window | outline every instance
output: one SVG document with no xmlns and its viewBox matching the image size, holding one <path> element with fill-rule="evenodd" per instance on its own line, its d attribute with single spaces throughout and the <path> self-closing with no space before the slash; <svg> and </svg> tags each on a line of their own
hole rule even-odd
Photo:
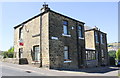
<svg viewBox="0 0 120 78">
<path fill-rule="evenodd" d="M 68 46 L 64 46 L 64 57 L 65 61 L 67 59 L 69 59 L 69 53 Z"/>
<path fill-rule="evenodd" d="M 83 38 L 83 31 L 82 26 L 78 26 L 78 37 Z"/>
<path fill-rule="evenodd" d="M 101 48 L 101 53 L 102 63 L 104 63 L 105 58 L 104 54 L 104 50 L 102 49 Z"/>
<path fill-rule="evenodd" d="M 101 57 L 104 58 L 104 50 L 102 48 L 101 53 Z"/>
<path fill-rule="evenodd" d="M 33 47 L 34 53 L 34 61 L 40 61 L 40 57 L 39 46 L 35 46 Z"/>
<path fill-rule="evenodd" d="M 99 43 L 98 37 L 98 33 L 96 31 L 95 33 L 95 37 L 96 43 Z"/>
<path fill-rule="evenodd" d="M 86 60 L 95 60 L 96 58 L 96 52 L 91 50 L 87 50 L 86 53 Z"/>
<path fill-rule="evenodd" d="M 96 52 L 94 50 L 92 53 L 92 60 L 95 60 L 96 58 Z"/>
<path fill-rule="evenodd" d="M 103 38 L 103 34 L 101 34 L 101 43 L 103 44 L 104 43 Z"/>
<path fill-rule="evenodd" d="M 23 39 L 23 28 L 21 27 L 19 31 L 19 39 Z"/>
<path fill-rule="evenodd" d="M 68 35 L 68 22 L 67 21 L 63 21 L 63 33 L 64 35 Z"/>
</svg>

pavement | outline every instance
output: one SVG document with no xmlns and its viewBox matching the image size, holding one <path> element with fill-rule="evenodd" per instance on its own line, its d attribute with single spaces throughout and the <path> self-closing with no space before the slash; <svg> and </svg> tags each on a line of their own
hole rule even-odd
<svg viewBox="0 0 120 78">
<path fill-rule="evenodd" d="M 118 76 L 118 71 L 120 72 L 119 68 L 117 67 L 108 67 L 110 66 L 103 67 L 89 68 L 81 69 L 76 71 L 64 70 L 58 70 L 48 69 L 35 67 L 28 65 L 22 65 L 14 64 L 10 63 L 2 62 L 2 76 Z"/>
</svg>

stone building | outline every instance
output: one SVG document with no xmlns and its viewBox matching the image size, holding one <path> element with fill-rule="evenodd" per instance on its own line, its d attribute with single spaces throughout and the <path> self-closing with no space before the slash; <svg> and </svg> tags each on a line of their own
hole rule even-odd
<svg viewBox="0 0 120 78">
<path fill-rule="evenodd" d="M 86 54 L 86 50 L 89 51 L 96 52 L 96 50 L 97 48 L 97 51 L 100 51 L 99 47 L 98 46 L 103 44 L 93 44 L 96 42 L 90 42 L 92 43 L 90 44 L 95 46 L 91 48 L 94 48 L 95 50 L 91 50 L 85 49 L 85 38 L 87 39 L 85 36 L 85 32 L 84 25 L 85 23 L 72 18 L 61 14 L 54 11 L 49 8 L 47 4 L 44 4 L 42 9 L 41 7 L 41 13 L 37 15 L 18 25 L 14 27 L 14 45 L 15 57 L 21 59 L 27 59 L 28 63 L 28 64 L 33 65 L 39 67 L 57 69 L 77 69 L 82 68 L 87 66 Z M 104 51 L 107 49 L 102 48 L 104 49 L 101 51 Z M 95 39 L 93 38 L 89 38 L 93 40 Z M 104 42 L 105 44 L 108 42 Z M 97 60 L 99 60 L 98 62 L 101 60 L 99 59 Z M 107 58 L 106 55 L 105 58 Z M 86 33 L 88 32 L 87 30 Z M 86 45 L 88 46 L 87 43 Z"/>
<path fill-rule="evenodd" d="M 77 69 L 81 67 L 85 66 L 85 43 L 84 25 L 85 23 L 74 19 L 56 12 L 50 9 L 47 4 L 44 4 L 42 10 L 41 8 L 41 13 L 37 15 L 18 25 L 14 27 L 14 46 L 15 50 L 14 50 L 16 54 L 16 58 L 26 58 L 29 64 L 31 64 L 40 67 L 50 68 L 59 69 L 59 68 L 66 69 Z"/>
<path fill-rule="evenodd" d="M 91 28 L 87 26 L 85 26 L 85 38 L 86 42 L 85 40 L 86 52 L 86 62 L 88 66 L 97 66 L 108 65 L 108 56 L 107 41 L 107 34 L 101 31 L 96 27 L 95 28 Z"/>
</svg>

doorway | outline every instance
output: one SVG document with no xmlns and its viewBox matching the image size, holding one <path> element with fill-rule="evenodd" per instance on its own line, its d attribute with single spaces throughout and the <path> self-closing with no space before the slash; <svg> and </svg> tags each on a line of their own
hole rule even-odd
<svg viewBox="0 0 120 78">
<path fill-rule="evenodd" d="M 19 51 L 19 58 L 22 58 L 23 56 L 23 48 L 20 48 Z"/>
</svg>

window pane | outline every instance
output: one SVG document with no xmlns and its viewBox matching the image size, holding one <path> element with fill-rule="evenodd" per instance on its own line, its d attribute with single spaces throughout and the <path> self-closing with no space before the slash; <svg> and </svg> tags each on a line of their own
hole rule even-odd
<svg viewBox="0 0 120 78">
<path fill-rule="evenodd" d="M 66 36 L 68 33 L 67 26 L 63 25 L 63 31 Z"/>
<path fill-rule="evenodd" d="M 23 28 L 20 28 L 19 33 L 19 38 L 22 39 L 23 39 Z"/>
<path fill-rule="evenodd" d="M 81 30 L 83 28 L 80 26 L 78 26 L 78 30 Z"/>
<path fill-rule="evenodd" d="M 79 37 L 82 37 L 82 31 L 80 30 L 78 31 Z"/>
<path fill-rule="evenodd" d="M 86 60 L 88 60 L 88 51 L 86 51 Z"/>
<path fill-rule="evenodd" d="M 63 33 L 66 35 L 68 35 L 68 22 L 67 21 L 63 21 Z"/>
<path fill-rule="evenodd" d="M 64 51 L 64 59 L 68 59 L 68 51 Z"/>
<path fill-rule="evenodd" d="M 67 21 L 63 21 L 63 25 L 68 25 L 68 22 Z"/>
<path fill-rule="evenodd" d="M 93 56 L 94 54 L 93 59 L 96 59 L 96 52 L 94 50 L 93 54 Z"/>
<path fill-rule="evenodd" d="M 96 43 L 100 42 L 98 40 L 98 34 L 99 33 L 95 32 L 95 35 Z"/>
<path fill-rule="evenodd" d="M 64 46 L 64 59 L 69 59 L 69 57 L 68 46 Z"/>
<path fill-rule="evenodd" d="M 35 52 L 35 61 L 40 61 L 40 53 L 39 52 Z"/>
<path fill-rule="evenodd" d="M 104 57 L 104 52 L 102 48 L 101 52 L 101 56 Z"/>
<path fill-rule="evenodd" d="M 37 61 L 37 53 L 35 51 L 35 61 Z"/>
<path fill-rule="evenodd" d="M 90 60 L 90 55 L 88 50 L 88 60 Z"/>
<path fill-rule="evenodd" d="M 65 52 L 67 50 L 68 52 L 68 48 L 69 47 L 65 46 L 64 47 Z"/>
<path fill-rule="evenodd" d="M 78 26 L 78 36 L 82 38 L 83 36 L 82 30 L 82 26 Z"/>
<path fill-rule="evenodd" d="M 96 52 L 94 51 L 86 51 L 86 60 L 95 60 L 96 58 Z"/>
<path fill-rule="evenodd" d="M 101 43 L 105 43 L 103 41 L 103 34 L 101 34 Z"/>
<path fill-rule="evenodd" d="M 35 56 L 35 61 L 40 61 L 40 57 L 39 46 L 35 46 L 34 48 Z"/>
</svg>

